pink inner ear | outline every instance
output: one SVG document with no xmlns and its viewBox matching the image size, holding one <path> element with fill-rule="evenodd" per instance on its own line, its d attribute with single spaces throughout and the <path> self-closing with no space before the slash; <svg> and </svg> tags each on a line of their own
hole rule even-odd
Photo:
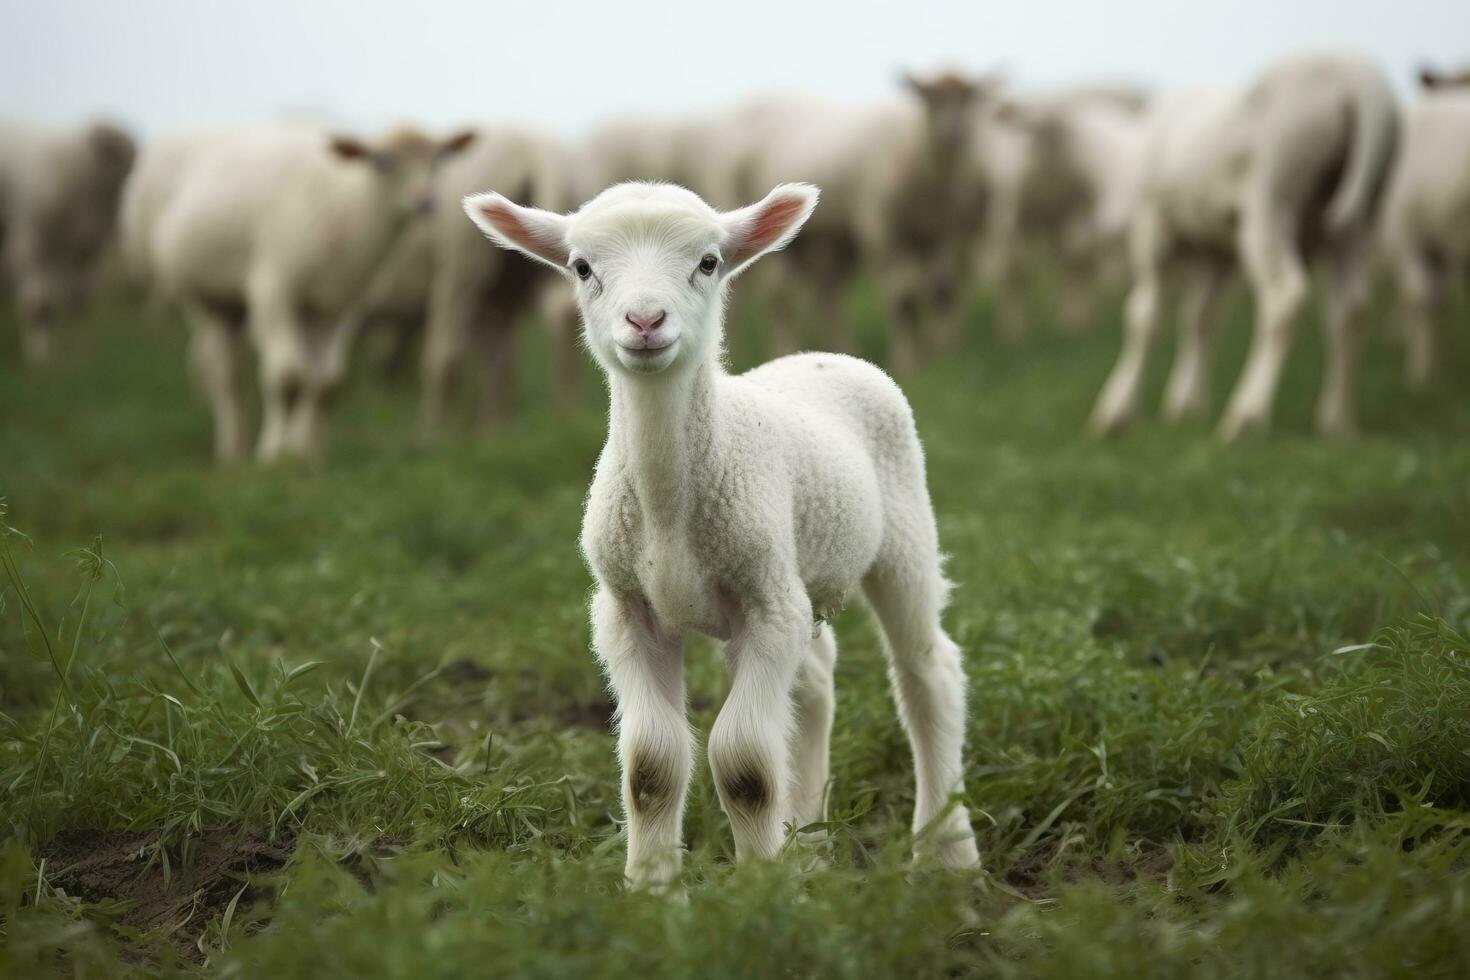
<svg viewBox="0 0 1470 980">
<path fill-rule="evenodd" d="M 746 247 L 744 251 L 748 254 L 760 251 L 775 242 L 789 227 L 792 221 L 799 215 L 805 204 L 802 199 L 795 197 L 784 197 L 772 202 L 758 212 L 746 238 Z"/>
<path fill-rule="evenodd" d="M 481 206 L 481 212 L 490 223 L 508 239 L 524 246 L 535 245 L 535 239 L 526 225 L 512 209 L 500 202 Z"/>
</svg>

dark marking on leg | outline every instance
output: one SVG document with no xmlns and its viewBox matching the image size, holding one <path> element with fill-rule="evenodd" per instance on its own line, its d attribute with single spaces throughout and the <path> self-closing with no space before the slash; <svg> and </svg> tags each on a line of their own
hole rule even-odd
<svg viewBox="0 0 1470 980">
<path fill-rule="evenodd" d="M 671 783 L 667 769 L 661 766 L 651 757 L 641 752 L 636 752 L 629 773 L 629 801 L 632 809 L 643 815 L 652 815 L 664 809 L 670 803 Z"/>
<path fill-rule="evenodd" d="M 747 811 L 755 811 L 765 808 L 771 801 L 771 794 L 766 781 L 751 765 L 740 765 L 730 774 L 721 779 L 721 785 L 726 799 L 731 807 Z"/>
</svg>

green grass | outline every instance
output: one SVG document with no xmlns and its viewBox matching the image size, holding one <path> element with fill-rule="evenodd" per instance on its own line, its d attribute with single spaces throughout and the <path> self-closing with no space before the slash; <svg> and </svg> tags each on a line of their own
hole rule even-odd
<svg viewBox="0 0 1470 980">
<path fill-rule="evenodd" d="M 335 417 L 332 461 L 321 469 L 210 466 L 207 416 L 183 380 L 182 330 L 114 297 L 72 331 L 67 362 L 40 375 L 16 365 L 13 320 L 0 318 L 0 496 L 7 500 L 0 598 L 0 975 L 467 976 L 1466 976 L 1470 966 L 1470 502 L 1470 342 L 1453 336 L 1434 392 L 1405 395 L 1381 308 L 1366 360 L 1361 440 L 1327 445 L 1309 435 L 1319 347 L 1308 323 L 1289 367 L 1275 436 L 1223 449 L 1203 427 L 1148 423 L 1112 444 L 1083 440 L 1080 425 L 1116 350 L 1116 317 L 1072 339 L 1040 328 L 1013 347 L 990 341 L 982 307 L 969 345 L 910 382 L 956 594 L 947 621 L 966 651 L 971 685 L 967 791 L 986 866 L 977 876 L 912 867 L 907 858 L 912 776 L 872 627 L 856 608 L 839 617 L 838 716 L 833 746 L 832 837 L 826 863 L 739 867 L 706 770 L 695 779 L 687 822 L 687 903 L 624 892 L 610 707 L 587 646 L 586 576 L 575 547 L 582 495 L 603 435 L 603 393 L 591 371 L 578 407 L 550 408 L 544 339 L 529 331 L 520 414 L 503 432 L 424 448 L 414 439 L 414 392 L 382 383 L 367 350 Z M 707 643 L 690 648 L 692 719 L 707 731 L 726 677 Z M 1244 349 L 1245 309 L 1236 302 L 1216 383 L 1222 395 Z M 741 316 L 730 327 L 737 363 L 761 356 L 755 324 Z M 853 297 L 870 349 L 882 346 L 871 292 Z"/>
</svg>

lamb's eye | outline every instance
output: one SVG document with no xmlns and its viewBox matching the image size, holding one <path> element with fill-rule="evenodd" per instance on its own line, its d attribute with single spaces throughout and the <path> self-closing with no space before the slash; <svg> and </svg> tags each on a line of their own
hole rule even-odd
<svg viewBox="0 0 1470 980">
<path fill-rule="evenodd" d="M 718 258 L 712 252 L 703 256 L 699 264 L 698 268 L 700 272 L 706 275 L 712 275 L 718 264 Z"/>
<path fill-rule="evenodd" d="M 573 264 L 573 268 L 578 278 L 585 281 L 590 277 L 592 271 L 589 263 L 584 259 L 579 259 Z"/>
</svg>

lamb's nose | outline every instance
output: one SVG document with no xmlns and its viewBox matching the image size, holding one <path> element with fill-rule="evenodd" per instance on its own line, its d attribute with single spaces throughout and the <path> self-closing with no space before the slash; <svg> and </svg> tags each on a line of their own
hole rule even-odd
<svg viewBox="0 0 1470 980">
<path fill-rule="evenodd" d="M 666 311 L 660 311 L 654 314 L 637 314 L 630 312 L 625 314 L 626 321 L 635 328 L 641 336 L 647 337 L 657 330 L 662 324 L 666 317 Z"/>
</svg>

